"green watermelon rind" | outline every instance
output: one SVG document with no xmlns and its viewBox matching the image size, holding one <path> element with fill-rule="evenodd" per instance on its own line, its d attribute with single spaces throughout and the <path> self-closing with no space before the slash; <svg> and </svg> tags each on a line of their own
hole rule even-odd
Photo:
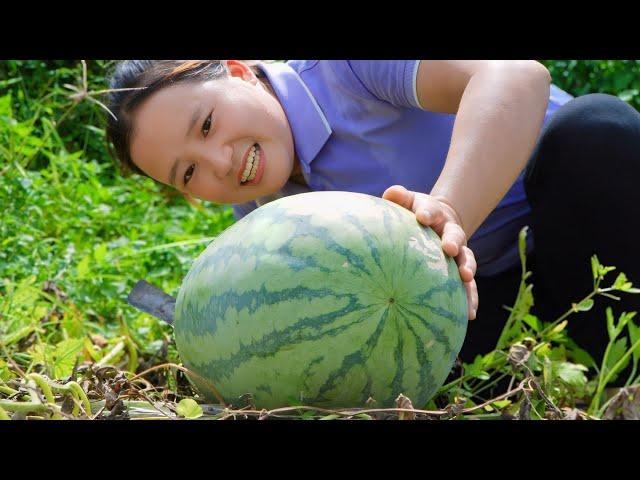
<svg viewBox="0 0 640 480">
<path fill-rule="evenodd" d="M 211 382 L 230 404 L 237 404 L 240 396 L 250 393 L 259 408 L 275 408 L 297 403 L 322 407 L 362 407 L 371 396 L 381 406 L 391 406 L 401 392 L 418 405 L 424 405 L 443 384 L 462 345 L 467 327 L 467 298 L 455 261 L 442 253 L 440 238 L 434 231 L 419 224 L 412 212 L 385 199 L 351 192 L 311 192 L 278 199 L 254 211 L 222 233 L 199 255 L 183 282 L 176 301 L 175 330 L 176 344 L 184 366 Z M 192 376 L 197 388 L 215 402 L 210 388 Z"/>
</svg>

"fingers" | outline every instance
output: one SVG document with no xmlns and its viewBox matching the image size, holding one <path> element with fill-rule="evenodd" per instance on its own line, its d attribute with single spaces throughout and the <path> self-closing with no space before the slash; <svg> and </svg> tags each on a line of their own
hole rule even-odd
<svg viewBox="0 0 640 480">
<path fill-rule="evenodd" d="M 475 320 L 479 303 L 478 296 L 477 286 L 475 280 L 470 281 L 472 282 L 465 282 L 464 284 L 467 295 L 468 305 L 468 310 L 469 320 Z"/>
<path fill-rule="evenodd" d="M 440 203 L 436 200 L 429 196 L 424 197 L 419 197 L 414 200 L 414 205 L 416 217 L 422 225 L 432 227 L 438 234 L 442 229 L 442 224 L 445 219 L 445 215 Z"/>
<path fill-rule="evenodd" d="M 440 236 L 444 253 L 448 256 L 455 258 L 467 295 L 469 320 L 475 320 L 478 306 L 478 297 L 477 286 L 474 278 L 477 268 L 475 257 L 472 251 L 467 246 L 467 239 L 457 214 L 449 204 L 444 203 L 432 196 L 408 190 L 403 185 L 393 185 L 385 190 L 382 197 L 414 212 L 416 218 L 422 225 L 430 227 Z"/>
<path fill-rule="evenodd" d="M 440 202 L 435 198 L 428 195 L 409 190 L 401 185 L 393 185 L 384 191 L 382 198 L 393 202 L 415 213 L 416 217 L 420 223 L 426 226 L 434 226 L 443 221 L 445 216 Z"/>
<path fill-rule="evenodd" d="M 413 205 L 415 196 L 415 192 L 408 190 L 403 186 L 399 185 L 393 185 L 385 190 L 385 191 L 381 197 L 385 199 L 393 202 L 398 204 L 411 211 L 413 211 Z"/>
<path fill-rule="evenodd" d="M 455 258 L 460 274 L 461 279 L 464 283 L 465 288 L 467 295 L 469 320 L 475 320 L 478 306 L 478 298 L 477 285 L 474 278 L 477 269 L 477 265 L 473 251 L 464 245 L 460 250 L 459 255 Z"/>
<path fill-rule="evenodd" d="M 458 266 L 461 278 L 463 282 L 470 282 L 474 277 L 477 270 L 477 265 L 473 251 L 464 245 L 460 250 L 459 255 L 455 259 Z"/>
<path fill-rule="evenodd" d="M 462 248 L 466 246 L 467 241 L 465 232 L 460 225 L 452 222 L 446 222 L 443 227 L 441 232 L 437 232 L 441 235 L 443 251 L 449 256 L 456 257 L 461 252 Z"/>
</svg>

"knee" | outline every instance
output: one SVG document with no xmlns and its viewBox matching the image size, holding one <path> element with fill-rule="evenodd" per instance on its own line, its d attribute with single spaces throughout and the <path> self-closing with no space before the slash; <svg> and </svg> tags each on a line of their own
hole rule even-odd
<svg viewBox="0 0 640 480">
<path fill-rule="evenodd" d="M 529 198 L 535 197 L 535 184 L 539 185 L 558 182 L 562 185 L 581 185 L 585 187 L 604 177 L 609 178 L 623 176 L 634 178 L 629 172 L 629 167 L 636 169 L 640 166 L 640 113 L 625 102 L 614 96 L 605 94 L 590 94 L 573 99 L 557 110 L 543 129 L 526 171 L 525 186 Z"/>
<path fill-rule="evenodd" d="M 594 142 L 613 141 L 630 136 L 640 139 L 640 113 L 625 102 L 615 96 L 607 94 L 594 93 L 575 98 L 557 110 L 543 130 L 541 137 L 542 142 L 549 138 L 553 143 L 562 140 L 563 144 L 575 142 L 583 149 Z"/>
</svg>

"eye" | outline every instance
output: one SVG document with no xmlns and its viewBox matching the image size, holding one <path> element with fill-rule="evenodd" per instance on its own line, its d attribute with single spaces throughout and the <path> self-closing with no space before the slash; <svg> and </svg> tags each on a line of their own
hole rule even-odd
<svg viewBox="0 0 640 480">
<path fill-rule="evenodd" d="M 191 164 L 185 171 L 183 179 L 184 181 L 184 185 L 186 185 L 188 183 L 192 176 L 195 169 L 195 164 Z"/>
<path fill-rule="evenodd" d="M 212 114 L 211 112 L 205 120 L 202 126 L 202 132 L 205 137 L 207 136 L 210 130 L 212 121 Z"/>
</svg>

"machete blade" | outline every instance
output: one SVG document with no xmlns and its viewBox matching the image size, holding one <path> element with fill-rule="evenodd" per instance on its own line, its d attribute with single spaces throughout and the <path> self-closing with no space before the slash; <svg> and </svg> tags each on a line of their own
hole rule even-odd
<svg viewBox="0 0 640 480">
<path fill-rule="evenodd" d="M 130 293 L 127 299 L 128 303 L 140 310 L 164 321 L 169 324 L 173 324 L 176 299 L 166 293 L 162 290 L 149 283 L 144 280 L 139 280 Z"/>
</svg>

